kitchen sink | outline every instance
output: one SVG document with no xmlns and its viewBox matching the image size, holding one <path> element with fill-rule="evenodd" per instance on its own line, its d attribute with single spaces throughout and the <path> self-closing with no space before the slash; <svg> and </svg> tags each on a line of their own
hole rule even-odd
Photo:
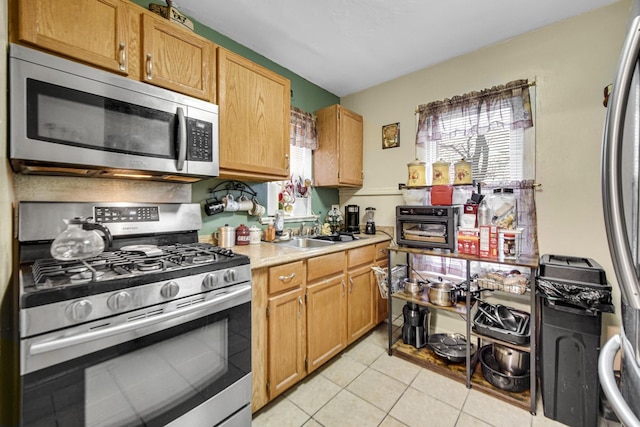
<svg viewBox="0 0 640 427">
<path fill-rule="evenodd" d="M 278 245 L 297 248 L 306 249 L 316 248 L 330 246 L 336 242 L 325 240 L 319 240 L 312 238 L 305 238 L 295 237 L 289 240 L 277 242 Z"/>
</svg>

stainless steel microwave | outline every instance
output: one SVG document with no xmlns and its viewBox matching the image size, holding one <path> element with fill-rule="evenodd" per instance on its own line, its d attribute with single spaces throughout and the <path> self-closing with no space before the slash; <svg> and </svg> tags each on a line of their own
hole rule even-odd
<svg viewBox="0 0 640 427">
<path fill-rule="evenodd" d="M 13 170 L 18 173 L 33 174 L 149 179 L 179 182 L 192 182 L 219 175 L 218 118 L 218 106 L 207 102 L 11 43 L 9 51 L 9 157 Z"/>
</svg>

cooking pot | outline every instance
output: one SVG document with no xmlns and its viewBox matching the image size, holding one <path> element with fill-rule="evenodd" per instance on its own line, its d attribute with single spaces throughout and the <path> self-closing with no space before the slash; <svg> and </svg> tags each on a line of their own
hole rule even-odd
<svg viewBox="0 0 640 427">
<path fill-rule="evenodd" d="M 405 278 L 407 279 L 404 279 L 404 288 L 406 292 L 415 295 L 419 294 L 423 289 L 423 284 L 416 279 L 409 278 Z"/>
<path fill-rule="evenodd" d="M 529 370 L 530 364 L 530 353 L 514 349 L 500 344 L 494 343 L 493 346 L 493 355 L 501 370 L 508 374 L 518 376 L 526 374 Z"/>
<path fill-rule="evenodd" d="M 428 285 L 428 290 L 427 292 L 429 300 L 432 304 L 440 306 L 454 306 L 457 302 L 459 290 L 457 286 L 449 282 L 442 281 L 440 282 L 430 282 Z"/>
<path fill-rule="evenodd" d="M 492 352 L 492 343 L 481 348 L 479 352 L 481 364 L 482 374 L 487 381 L 493 385 L 503 390 L 517 393 L 522 392 L 530 388 L 530 372 L 523 375 L 508 375 L 502 372 Z"/>
<path fill-rule="evenodd" d="M 99 223 L 95 223 L 92 218 L 76 217 L 72 219 L 66 219 L 63 221 L 67 224 L 67 228 L 53 240 L 50 250 L 51 255 L 56 259 L 66 261 L 87 259 L 98 255 L 104 251 L 105 244 L 102 238 L 96 231 L 101 231 L 104 235 L 107 242 L 107 247 L 111 247 L 112 238 L 108 228 Z"/>
</svg>

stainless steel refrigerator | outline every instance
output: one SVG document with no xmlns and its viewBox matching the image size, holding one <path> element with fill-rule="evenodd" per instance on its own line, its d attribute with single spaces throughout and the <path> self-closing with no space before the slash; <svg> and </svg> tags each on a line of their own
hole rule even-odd
<svg viewBox="0 0 640 427">
<path fill-rule="evenodd" d="M 622 322 L 620 334 L 610 338 L 600 351 L 598 367 L 601 386 L 612 408 L 622 423 L 627 426 L 640 426 L 640 230 L 640 0 L 634 0 L 627 34 L 620 57 L 608 104 L 603 139 L 601 172 L 603 205 L 606 231 L 616 277 L 620 287 Z M 614 373 L 614 360 L 617 352 L 621 353 L 620 381 L 618 386 Z"/>
</svg>

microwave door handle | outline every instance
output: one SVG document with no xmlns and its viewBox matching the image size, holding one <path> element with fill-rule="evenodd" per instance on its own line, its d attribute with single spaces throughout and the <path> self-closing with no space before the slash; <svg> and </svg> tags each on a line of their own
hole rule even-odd
<svg viewBox="0 0 640 427">
<path fill-rule="evenodd" d="M 178 171 L 182 171 L 184 167 L 184 163 L 186 158 L 187 144 L 187 135 L 186 122 L 183 108 L 178 106 L 177 110 L 178 122 L 178 136 L 177 145 L 178 143 L 177 152 L 178 150 L 177 169 Z"/>
</svg>

